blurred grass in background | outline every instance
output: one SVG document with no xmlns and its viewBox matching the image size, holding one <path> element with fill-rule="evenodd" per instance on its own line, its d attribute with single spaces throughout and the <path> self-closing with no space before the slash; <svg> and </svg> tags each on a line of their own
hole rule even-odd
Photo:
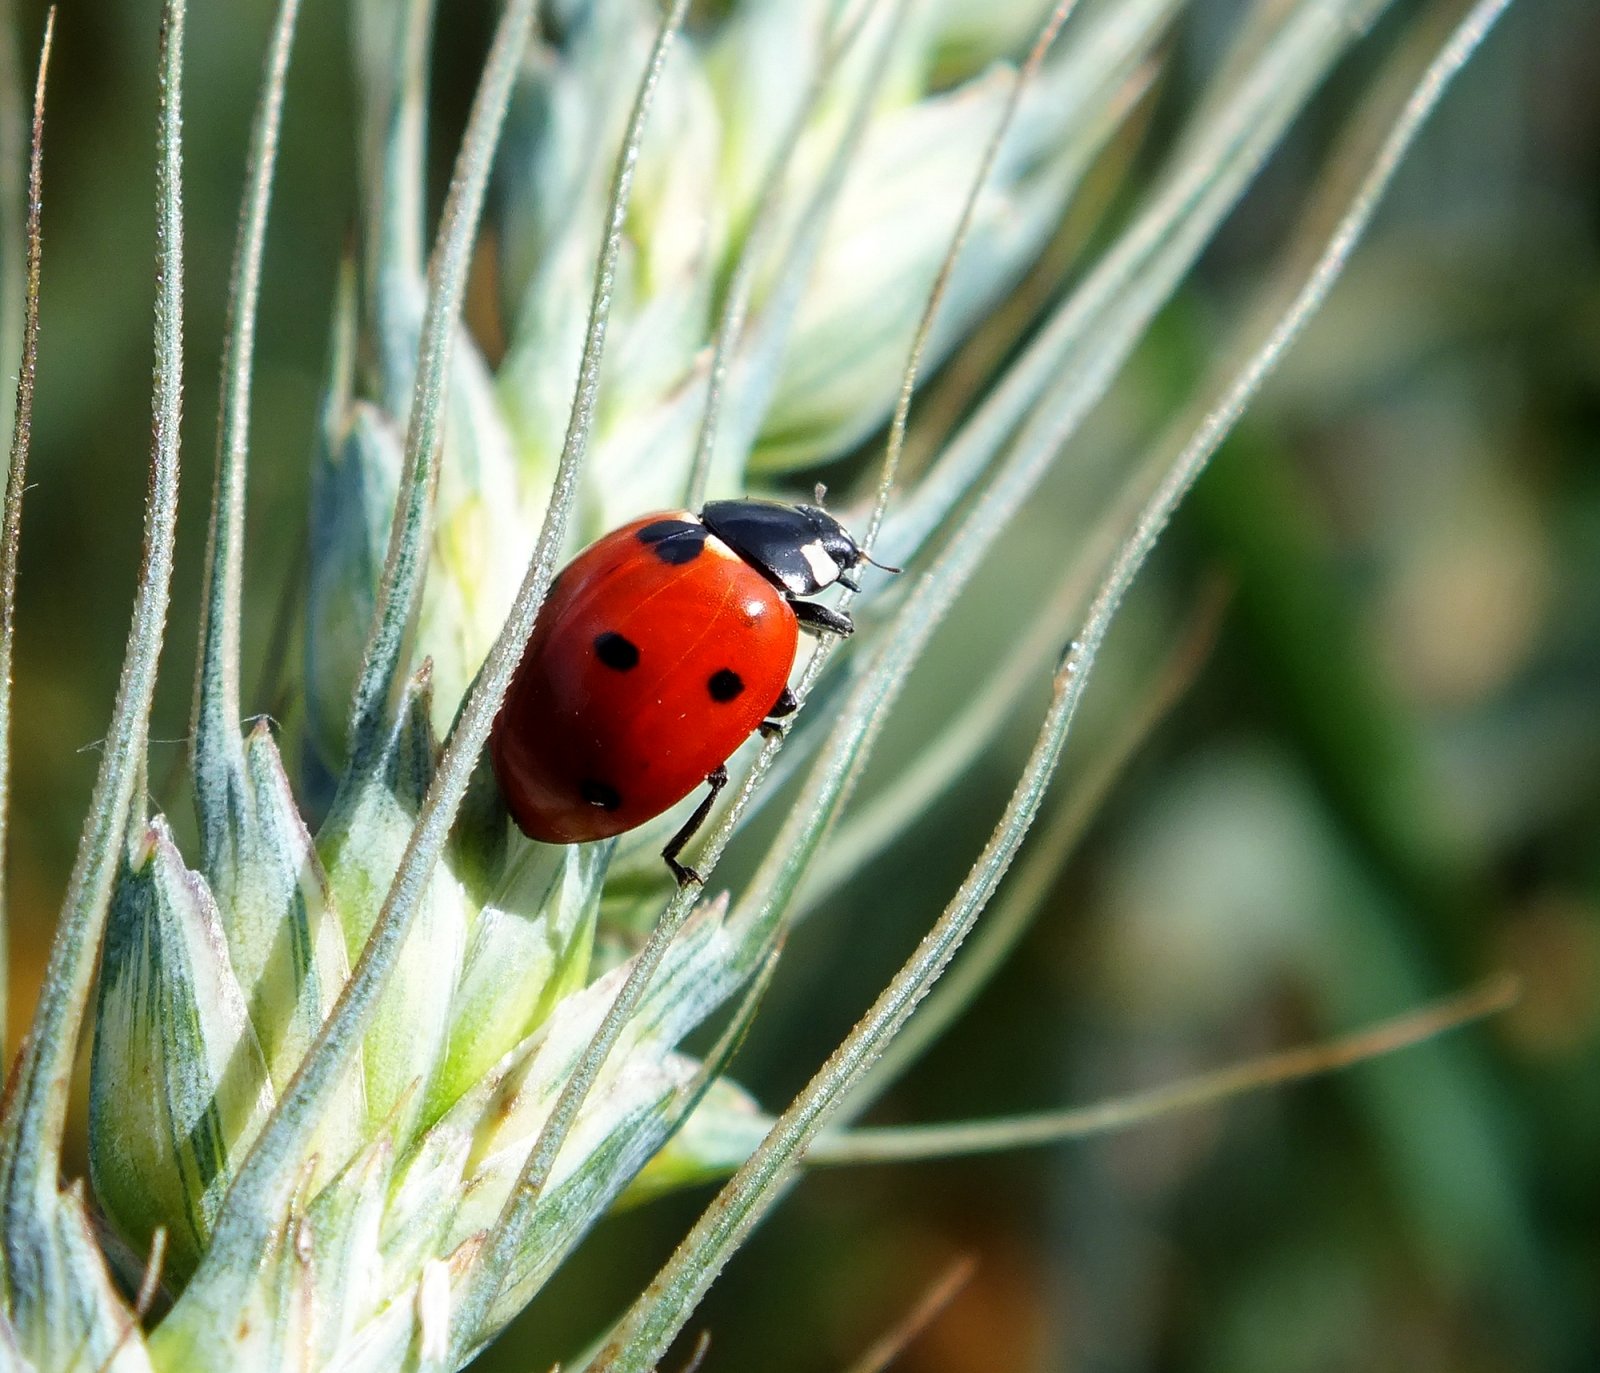
<svg viewBox="0 0 1600 1373">
<path fill-rule="evenodd" d="M 941 1119 L 1092 1099 L 1381 1016 L 1505 966 L 1527 979 L 1521 1006 L 1487 1026 L 1349 1075 L 1067 1150 L 812 1177 L 747 1248 L 696 1317 L 715 1336 L 708 1368 L 783 1373 L 843 1367 L 963 1254 L 977 1267 L 947 1311 L 895 1366 L 916 1373 L 1006 1370 L 1539 1373 L 1600 1367 L 1600 399 L 1600 11 L 1580 0 L 1515 5 L 1439 110 L 1330 304 L 1196 492 L 1126 613 L 1088 707 L 1105 711 L 1170 645 L 1202 584 L 1220 574 L 1233 589 L 1218 645 L 1199 681 L 1120 786 L 1026 946 L 957 1032 L 883 1106 L 881 1120 Z M 148 418 L 154 14 L 139 0 L 67 1 L 60 14 L 46 141 L 46 247 L 36 445 L 20 587 L 13 878 L 16 939 L 11 1035 L 24 1027 L 112 693 L 136 561 Z M 259 677 L 277 601 L 298 560 L 335 262 L 350 216 L 353 170 L 343 4 L 308 4 L 296 54 L 266 268 L 253 449 L 245 682 Z M 1092 427 L 978 584 L 911 689 L 865 789 L 913 755 L 929 723 L 980 688 L 1042 569 L 1056 570 L 1104 484 L 1202 370 L 1213 328 L 1287 224 L 1303 151 L 1322 146 L 1315 105 Z M 859 1013 L 965 869 L 1008 791 L 1027 741 L 1021 729 L 796 937 L 738 1073 L 770 1103 L 787 1099 Z M 194 10 L 188 92 L 189 376 L 186 495 L 172 625 L 193 624 L 214 438 L 216 355 L 250 104 L 270 13 L 259 0 Z M 542 1370 L 637 1290 L 705 1199 L 691 1194 L 610 1221 L 484 1366 Z M 492 8 L 487 0 L 452 0 L 436 80 L 440 157 L 452 146 Z M 175 629 L 153 733 L 176 760 L 186 728 L 192 635 Z M 1198 63 L 1232 6 L 1202 3 L 1178 45 Z M 1181 59 L 1148 124 L 1184 105 Z M 25 48 L 41 29 L 43 5 L 20 5 Z"/>
</svg>

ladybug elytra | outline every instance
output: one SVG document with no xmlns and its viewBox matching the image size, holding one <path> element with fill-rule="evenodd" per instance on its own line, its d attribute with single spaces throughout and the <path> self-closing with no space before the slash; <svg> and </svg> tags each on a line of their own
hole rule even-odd
<svg viewBox="0 0 1600 1373">
<path fill-rule="evenodd" d="M 793 712 L 797 703 L 788 686 L 801 628 L 843 636 L 854 630 L 848 614 L 804 599 L 837 582 L 858 590 L 851 574 L 869 558 L 839 522 L 817 506 L 744 499 L 709 502 L 697 516 L 680 510 L 642 517 L 606 535 L 577 555 L 553 581 L 495 724 L 490 749 L 500 789 L 513 819 L 530 838 L 554 844 L 610 838 L 656 817 L 706 782 L 712 789 L 662 853 L 679 883 L 700 879 L 677 859 L 727 781 L 726 761 L 750 733 Z"/>
</svg>

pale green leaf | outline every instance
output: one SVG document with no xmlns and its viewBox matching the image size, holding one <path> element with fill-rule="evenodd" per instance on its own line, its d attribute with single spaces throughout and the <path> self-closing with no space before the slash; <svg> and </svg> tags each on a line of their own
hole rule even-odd
<svg viewBox="0 0 1600 1373">
<path fill-rule="evenodd" d="M 377 1006 L 361 1052 L 367 1130 L 385 1124 L 401 1142 L 409 1138 L 423 1105 L 423 1092 L 443 1054 L 450 1030 L 453 996 L 461 968 L 467 933 L 467 904 L 460 882 L 443 866 L 431 877 L 410 937 L 396 959 L 388 989 Z M 370 762 L 370 772 L 346 779 L 318 836 L 318 846 L 351 959 L 359 956 L 412 837 L 418 812 L 434 775 L 436 748 L 432 732 L 430 674 L 426 664 L 407 689 L 397 723 Z"/>
<path fill-rule="evenodd" d="M 90 1107 L 90 1165 L 97 1195 L 125 1238 L 146 1247 L 158 1226 L 167 1228 L 169 1266 L 181 1276 L 195 1266 L 232 1176 L 234 1157 L 250 1143 L 273 1103 L 265 1060 L 249 1020 L 244 996 L 232 972 L 218 911 L 202 876 L 185 868 L 164 821 L 156 820 L 139 841 L 118 881 L 107 926 L 91 1072 Z"/>
<path fill-rule="evenodd" d="M 432 1121 L 548 1015 L 558 1001 L 581 988 L 587 980 L 601 889 L 612 845 L 608 840 L 599 844 L 554 846 L 526 843 L 514 863 L 504 888 L 473 920 L 453 1005 L 447 1054 L 431 1085 L 424 1120 Z"/>
</svg>

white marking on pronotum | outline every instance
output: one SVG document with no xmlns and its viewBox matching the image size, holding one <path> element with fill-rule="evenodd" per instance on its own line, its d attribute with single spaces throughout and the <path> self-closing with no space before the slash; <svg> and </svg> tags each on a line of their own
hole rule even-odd
<svg viewBox="0 0 1600 1373">
<path fill-rule="evenodd" d="M 825 551 L 820 542 L 815 541 L 801 546 L 801 552 L 819 586 L 829 586 L 839 577 L 839 568 L 830 555 Z"/>
</svg>

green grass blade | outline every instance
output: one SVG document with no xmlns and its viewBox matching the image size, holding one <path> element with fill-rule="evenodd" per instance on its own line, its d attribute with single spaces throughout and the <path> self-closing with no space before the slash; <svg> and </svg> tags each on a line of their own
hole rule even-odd
<svg viewBox="0 0 1600 1373">
<path fill-rule="evenodd" d="M 192 725 L 192 763 L 199 824 L 202 867 L 213 883 L 236 816 L 244 810 L 244 759 L 240 728 L 240 626 L 243 574 L 244 521 L 253 357 L 267 222 L 275 168 L 288 64 L 300 0 L 282 0 L 269 44 L 261 93 L 251 128 L 244 194 L 229 290 L 229 323 L 224 343 L 217 460 L 206 561 L 206 595 L 201 611 L 200 647 Z"/>
<path fill-rule="evenodd" d="M 430 267 L 430 279 L 417 356 L 401 482 L 374 622 L 355 691 L 349 733 L 349 771 L 359 773 L 370 762 L 407 671 L 405 662 L 421 601 L 431 543 L 433 509 L 449 394 L 448 381 L 471 258 L 481 218 L 487 182 L 513 88 L 532 29 L 534 0 L 510 0 L 498 23 L 446 199 Z"/>
<path fill-rule="evenodd" d="M 42 146 L 45 85 L 56 14 L 52 7 L 47 16 L 34 92 L 27 192 L 25 283 L 20 363 L 17 380 L 3 517 L 0 521 L 0 1064 L 8 1061 L 5 1046 L 9 977 L 9 944 L 6 872 L 9 808 L 11 711 L 16 588 L 22 506 L 30 445 L 39 323 L 39 301 L 42 252 Z"/>
<path fill-rule="evenodd" d="M 1037 812 L 1100 648 L 1123 596 L 1179 501 L 1277 360 L 1325 297 L 1415 134 L 1453 76 L 1479 43 L 1508 0 L 1480 0 L 1426 64 L 1409 97 L 1398 110 L 1384 108 L 1377 148 L 1368 147 L 1364 127 L 1349 169 L 1356 175 L 1334 177 L 1327 200 L 1341 209 L 1323 242 L 1324 217 L 1313 213 L 1304 236 L 1318 247 L 1306 268 L 1298 245 L 1260 313 L 1268 327 L 1248 329 L 1252 342 L 1242 363 L 1223 368 L 1224 380 L 1186 441 L 1179 443 L 1095 597 L 1081 637 L 1062 658 L 1049 710 L 1012 798 L 983 852 L 944 913 L 855 1029 L 775 1124 L 759 1149 L 732 1179 L 628 1314 L 592 1368 L 594 1373 L 643 1373 L 660 1357 L 736 1247 L 778 1199 L 834 1105 L 856 1085 L 945 967 L 992 894 Z"/>
<path fill-rule="evenodd" d="M 113 715 L 87 819 L 73 867 L 31 1031 L 0 1128 L 0 1182 L 7 1221 L 3 1241 L 8 1275 L 49 1247 L 69 1083 L 129 811 L 142 772 L 152 699 L 169 598 L 177 504 L 182 378 L 183 249 L 181 112 L 185 0 L 166 0 L 161 29 L 157 199 L 158 231 L 152 466 L 141 573 Z M 13 1319 L 27 1341 L 32 1320 L 44 1314 L 13 1306 Z M 28 1301 L 25 1284 L 11 1288 L 14 1300 Z"/>
<path fill-rule="evenodd" d="M 1011 442 L 1054 455 L 1109 384 L 1151 318 L 1168 299 L 1278 143 L 1311 92 L 1358 33 L 1362 22 L 1387 0 L 1346 0 L 1335 4 L 1300 3 L 1285 16 L 1251 68 L 1233 80 L 1196 123 L 1143 208 L 1079 286 L 1062 303 L 886 523 L 882 555 L 895 563 L 909 560 Z"/>
<path fill-rule="evenodd" d="M 914 335 L 891 421 L 873 510 L 861 543 L 869 552 L 878 539 L 903 453 L 912 400 L 924 358 L 957 263 L 968 240 L 979 203 L 1017 113 L 1024 92 L 1035 77 L 1071 12 L 1076 8 L 1076 0 L 1061 0 L 1050 12 L 1010 90 L 993 133 L 973 176 L 949 247 L 941 263 Z"/>
<path fill-rule="evenodd" d="M 927 1051 L 960 1016 L 1007 959 L 1029 927 L 1066 860 L 1082 838 L 1131 759 L 1194 681 L 1213 643 L 1221 606 L 1215 602 L 1201 607 L 1194 624 L 1149 685 L 1114 725 L 1111 736 L 1069 785 L 1048 822 L 1029 845 L 995 907 L 901 1033 L 887 1047 L 862 1084 L 840 1109 L 851 1119 L 862 1112 Z"/>
<path fill-rule="evenodd" d="M 1520 988 L 1517 979 L 1502 974 L 1475 988 L 1330 1041 L 1285 1050 L 1092 1105 L 974 1122 L 824 1131 L 807 1151 L 806 1162 L 814 1166 L 838 1166 L 945 1158 L 1059 1144 L 1127 1129 L 1176 1113 L 1216 1105 L 1239 1096 L 1316 1077 L 1414 1047 L 1509 1008 L 1517 1001 Z"/>
<path fill-rule="evenodd" d="M 437 0 L 360 0 L 356 8 L 356 43 L 361 88 L 374 93 L 363 120 L 367 143 L 363 158 L 363 220 L 368 229 L 363 258 L 370 271 L 365 290 L 377 349 L 381 396 L 388 414 L 406 414 L 416 371 L 416 320 L 411 311 L 411 286 L 420 285 L 424 276 L 427 130 L 427 67 Z"/>
<path fill-rule="evenodd" d="M 22 346 L 26 300 L 28 94 L 21 56 L 15 0 L 0 0 L 0 357 L 18 357 Z"/>
<path fill-rule="evenodd" d="M 906 769 L 853 811 L 817 859 L 802 888 L 801 911 L 814 909 L 899 838 L 981 757 L 999 731 L 1014 719 L 1024 697 L 1036 686 L 1081 618 L 1097 570 L 1105 565 L 1114 546 L 1115 530 L 1104 520 L 1078 548 L 1048 603 L 1033 615 L 1023 635 L 986 678 L 984 690 L 971 697 L 934 737 L 921 746 Z"/>
<path fill-rule="evenodd" d="M 873 6 L 859 5 L 846 25 L 843 9 L 831 10 L 816 70 L 777 146 L 757 194 L 755 207 L 727 285 L 715 334 L 706 385 L 706 404 L 685 488 L 684 506 L 697 511 L 705 500 L 716 449 L 718 422 L 730 366 L 740 346 L 762 253 L 776 227 L 783 202 L 784 182 L 808 125 L 835 70 L 865 26 Z M 858 108 L 834 150 L 833 165 L 801 219 L 809 223 L 826 216 L 825 206 L 837 198 L 851 157 L 865 130 L 865 117 L 884 71 L 880 61 L 858 95 Z M 788 294 L 783 282 L 793 278 L 804 279 L 821 237 L 816 234 L 807 254 L 799 241 L 791 244 L 776 293 L 780 298 Z M 890 25 L 889 42 L 899 22 Z"/>
</svg>

